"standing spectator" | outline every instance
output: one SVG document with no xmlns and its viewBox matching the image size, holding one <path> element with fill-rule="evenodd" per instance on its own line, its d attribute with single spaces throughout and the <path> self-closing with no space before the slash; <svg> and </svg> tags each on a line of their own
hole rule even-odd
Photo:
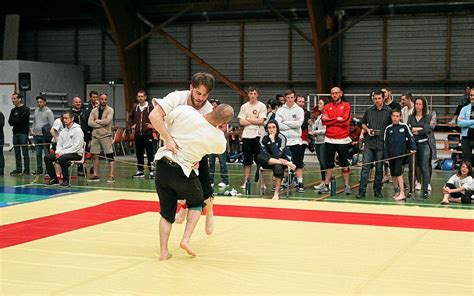
<svg viewBox="0 0 474 296">
<path fill-rule="evenodd" d="M 362 131 L 358 124 L 355 120 L 351 120 L 349 127 L 349 131 L 350 133 L 349 135 L 351 139 L 351 143 L 349 143 L 348 151 L 349 159 L 349 160 L 352 165 L 356 165 L 358 161 L 358 155 L 361 151 L 361 149 L 359 148 L 361 140 L 363 139 L 363 137 L 361 138 Z"/>
<path fill-rule="evenodd" d="M 474 148 L 474 110 L 473 106 L 474 104 L 474 89 L 470 89 L 470 100 L 471 104 L 464 106 L 461 110 L 459 114 L 458 120 L 457 122 L 459 127 L 461 127 L 461 138 L 462 156 L 463 160 L 467 160 L 471 163 L 473 163 L 472 149 Z"/>
<path fill-rule="evenodd" d="M 60 133 L 58 139 L 55 154 L 49 154 L 45 155 L 44 159 L 48 173 L 51 178 L 47 184 L 48 185 L 52 185 L 69 186 L 69 175 L 68 168 L 70 164 L 70 161 L 79 160 L 82 158 L 84 138 L 84 135 L 80 126 L 74 122 L 74 116 L 70 110 L 63 113 L 62 117 L 65 127 Z M 59 184 L 59 179 L 53 164 L 54 162 L 58 162 L 61 168 L 61 172 L 63 176 L 63 180 L 61 184 Z"/>
<path fill-rule="evenodd" d="M 472 166 L 469 161 L 463 160 L 459 168 L 458 172 L 449 179 L 446 184 L 442 189 L 443 194 L 443 198 L 441 202 L 442 205 L 447 205 L 451 202 L 460 202 L 465 196 L 465 192 L 470 189 L 469 186 L 473 181 L 472 176 Z"/>
<path fill-rule="evenodd" d="M 216 156 L 219 160 L 220 170 L 221 182 L 218 183 L 218 187 L 229 187 L 229 181 L 227 165 L 227 153 L 226 151 L 223 153 L 218 155 L 214 154 L 209 154 L 209 166 L 210 178 L 212 187 L 214 183 L 215 167 L 215 162 Z M 228 127 L 228 123 L 225 123 L 218 127 L 224 134 L 227 140 Z M 212 99 L 208 101 L 212 104 L 213 110 L 222 103 L 217 99 Z"/>
<path fill-rule="evenodd" d="M 430 171 L 433 152 L 432 151 L 437 147 L 432 147 L 429 139 L 433 130 L 430 125 L 432 116 L 429 112 L 426 99 L 422 97 L 418 97 L 415 101 L 415 106 L 414 113 L 408 118 L 408 125 L 414 136 L 417 148 L 415 168 L 421 172 L 421 181 L 423 193 L 423 198 L 428 198 L 428 185 L 430 182 Z M 414 188 L 412 182 L 414 173 L 410 168 L 409 172 L 410 184 L 410 192 L 412 193 Z M 412 167 L 412 158 L 410 158 L 410 167 Z"/>
<path fill-rule="evenodd" d="M 450 124 L 456 124 L 458 117 L 462 108 L 470 104 L 470 92 L 472 88 L 472 86 L 470 85 L 466 85 L 464 89 L 464 94 L 460 102 L 455 111 L 453 118 L 449 123 Z"/>
<path fill-rule="evenodd" d="M 312 134 L 315 135 L 315 150 L 318 161 L 320 166 L 321 176 L 321 183 L 313 188 L 318 191 L 324 189 L 325 185 L 325 178 L 326 174 L 325 167 L 326 162 L 325 159 L 325 144 L 326 126 L 322 122 L 323 111 L 325 106 L 327 103 L 327 99 L 319 98 L 318 105 L 315 111 L 315 116 L 317 116 L 313 125 L 313 130 Z"/>
<path fill-rule="evenodd" d="M 30 109 L 23 104 L 23 99 L 21 95 L 17 93 L 13 93 L 11 99 L 14 107 L 11 111 L 8 122 L 11 127 L 12 125 L 13 135 L 13 142 L 15 155 L 16 169 L 9 174 L 14 175 L 20 175 L 22 172 L 22 153 L 23 155 L 23 161 L 24 167 L 23 174 L 29 175 L 30 171 L 30 166 L 28 148 L 28 141 Z"/>
<path fill-rule="evenodd" d="M 403 167 L 403 160 L 400 156 L 405 155 L 409 149 L 413 154 L 416 150 L 416 145 L 412 134 L 406 123 L 400 122 L 401 115 L 399 110 L 391 110 L 391 116 L 392 124 L 387 126 L 384 132 L 384 158 L 393 158 L 389 160 L 390 169 L 392 173 L 395 194 L 392 198 L 398 201 L 405 200 L 406 198 L 404 190 Z"/>
<path fill-rule="evenodd" d="M 136 178 L 144 178 L 144 155 L 145 149 L 147 156 L 147 162 L 150 179 L 154 177 L 154 174 L 152 165 L 154 156 L 153 151 L 153 127 L 149 119 L 149 116 L 154 107 L 148 102 L 146 93 L 143 89 L 137 92 L 137 103 L 133 107 L 129 117 L 129 125 L 135 132 L 135 143 L 137 162 L 137 172 L 131 177 Z"/>
<path fill-rule="evenodd" d="M 326 126 L 325 149 L 325 158 L 327 170 L 325 182 L 325 186 L 319 191 L 321 193 L 328 193 L 329 189 L 326 185 L 330 182 L 335 164 L 335 153 L 337 152 L 339 159 L 345 186 L 344 187 L 344 194 L 349 195 L 351 194 L 351 188 L 349 184 L 349 175 L 350 171 L 348 157 L 348 145 L 351 141 L 349 134 L 349 125 L 352 118 L 351 107 L 349 103 L 343 100 L 343 90 L 339 87 L 333 87 L 331 90 L 331 96 L 332 102 L 328 103 L 324 108 L 322 120 L 323 124 Z"/>
<path fill-rule="evenodd" d="M 32 133 L 34 138 L 36 157 L 37 169 L 33 174 L 38 175 L 43 174 L 43 150 L 45 155 L 49 155 L 49 145 L 51 138 L 49 131 L 53 124 L 54 120 L 54 116 L 52 111 L 46 106 L 47 102 L 45 98 L 41 96 L 37 96 L 36 100 L 38 108 L 34 112 Z"/>
<path fill-rule="evenodd" d="M 4 151 L 3 153 L 4 147 L 4 133 L 3 129 L 5 124 L 5 118 L 3 113 L 1 111 L 0 114 L 0 176 L 3 176 L 4 174 L 5 163 L 4 156 Z"/>
<path fill-rule="evenodd" d="M 358 193 L 355 198 L 364 198 L 365 196 L 372 162 L 375 162 L 375 179 L 373 185 L 374 197 L 383 198 L 381 190 L 382 190 L 383 170 L 384 144 L 384 131 L 391 121 L 391 109 L 384 103 L 383 94 L 380 92 L 374 92 L 373 103 L 375 104 L 367 109 L 362 119 L 362 127 L 365 131 L 363 157 L 362 161 L 363 165 L 360 177 L 360 184 Z"/>
<path fill-rule="evenodd" d="M 99 96 L 98 92 L 94 90 L 93 90 L 89 92 L 89 101 L 84 103 L 83 110 L 84 108 L 84 114 L 87 121 L 87 123 L 92 109 L 98 106 L 99 100 L 98 101 Z M 90 152 L 93 128 L 89 126 L 86 133 L 84 133 L 84 139 L 86 143 L 86 159 L 90 159 L 91 157 Z M 91 175 L 93 172 L 93 168 L 91 165 L 90 171 Z"/>
<path fill-rule="evenodd" d="M 397 102 L 393 100 L 392 94 L 390 89 L 386 88 L 382 88 L 381 91 L 383 93 L 383 97 L 385 102 L 385 104 L 389 106 L 391 110 L 400 110 L 402 109 L 400 104 Z"/>
<path fill-rule="evenodd" d="M 244 127 L 242 134 L 242 139 L 243 143 L 242 148 L 243 149 L 244 179 L 241 188 L 245 188 L 246 182 L 250 180 L 252 162 L 257 161 L 257 157 L 260 151 L 260 138 L 263 129 L 262 127 L 266 118 L 266 105 L 259 101 L 258 102 L 259 92 L 256 87 L 250 87 L 247 93 L 249 101 L 241 106 L 238 116 L 240 126 Z"/>
<path fill-rule="evenodd" d="M 267 133 L 262 138 L 260 142 L 261 146 L 261 151 L 258 157 L 259 164 L 266 169 L 272 169 L 275 180 L 275 190 L 272 199 L 279 199 L 279 195 L 282 181 L 284 174 L 285 168 L 288 167 L 292 170 L 296 170 L 296 166 L 291 161 L 291 151 L 288 149 L 286 136 L 279 132 L 278 123 L 275 119 L 271 119 L 266 126 Z M 264 176 L 260 176 L 262 179 Z"/>
<path fill-rule="evenodd" d="M 277 110 L 282 106 L 281 102 L 279 100 L 275 99 L 270 99 L 267 104 L 267 114 L 266 118 L 264 122 L 264 128 L 268 122 L 275 119 Z"/>
<path fill-rule="evenodd" d="M 306 149 L 309 143 L 308 133 L 308 129 L 311 118 L 311 113 L 310 111 L 306 109 L 305 102 L 305 97 L 301 95 L 297 95 L 296 100 L 296 104 L 303 109 L 304 113 L 304 120 L 302 125 L 301 126 L 302 133 L 301 136 L 303 142 L 302 142 Z"/>
<path fill-rule="evenodd" d="M 104 93 L 99 96 L 99 106 L 93 109 L 92 110 L 88 120 L 88 125 L 93 128 L 91 146 L 91 152 L 93 156 L 93 176 L 88 180 L 93 181 L 100 181 L 98 170 L 99 168 L 99 155 L 102 149 L 109 163 L 109 178 L 107 179 L 107 183 L 111 183 L 115 182 L 114 173 L 115 164 L 114 159 L 112 135 L 112 124 L 114 109 L 107 105 L 108 97 L 106 93 Z"/>
<path fill-rule="evenodd" d="M 75 96 L 72 100 L 72 106 L 71 111 L 74 116 L 74 122 L 78 124 L 80 126 L 82 131 L 84 135 L 84 140 L 89 130 L 88 121 L 88 116 L 90 112 L 87 112 L 83 106 L 81 98 L 79 96 Z M 83 165 L 81 164 L 78 168 L 78 173 L 79 177 L 84 175 Z"/>
<path fill-rule="evenodd" d="M 401 102 L 403 102 L 403 106 L 404 105 L 401 110 L 401 119 L 403 123 L 407 123 L 408 122 L 408 118 L 413 112 L 414 106 L 412 94 L 410 92 L 406 92 L 401 95 Z"/>
<path fill-rule="evenodd" d="M 296 165 L 295 175 L 297 180 L 298 192 L 304 192 L 303 178 L 304 158 L 304 153 L 305 147 L 303 144 L 301 136 L 302 135 L 302 131 L 301 127 L 304 121 L 304 110 L 295 103 L 296 97 L 294 90 L 287 90 L 285 93 L 285 97 L 286 103 L 276 112 L 276 119 L 279 125 L 280 132 L 287 138 L 287 145 L 291 152 L 292 156 L 292 162 Z"/>
</svg>

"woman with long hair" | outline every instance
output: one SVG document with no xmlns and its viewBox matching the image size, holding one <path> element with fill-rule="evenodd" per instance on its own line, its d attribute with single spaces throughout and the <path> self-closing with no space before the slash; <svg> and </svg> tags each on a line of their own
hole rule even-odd
<svg viewBox="0 0 474 296">
<path fill-rule="evenodd" d="M 431 175 L 430 171 L 431 167 L 431 162 L 433 155 L 433 150 L 437 148 L 432 146 L 430 140 L 432 129 L 430 125 L 432 117 L 428 109 L 428 105 L 427 100 L 423 97 L 418 97 L 415 101 L 415 106 L 412 115 L 409 116 L 407 124 L 414 136 L 417 147 L 417 151 L 415 155 L 416 160 L 415 163 L 415 169 L 420 171 L 421 179 L 423 198 L 429 198 L 428 189 L 428 184 L 430 183 Z M 415 188 L 413 188 L 413 169 L 412 158 L 410 158 L 410 168 L 409 172 L 410 184 L 410 196 L 412 195 Z"/>
<path fill-rule="evenodd" d="M 452 176 L 447 182 L 446 184 L 442 189 L 443 194 L 444 194 L 443 198 L 441 202 L 442 205 L 447 205 L 451 202 L 461 202 L 462 198 L 465 195 L 465 191 L 470 187 L 468 185 L 473 182 L 472 175 L 472 166 L 469 161 L 463 160 L 457 173 Z"/>
<path fill-rule="evenodd" d="M 313 109 L 313 112 L 317 114 L 316 118 L 313 125 L 313 130 L 311 133 L 315 138 L 315 150 L 318 161 L 320 165 L 321 174 L 322 182 L 318 185 L 314 186 L 314 190 L 322 190 L 325 186 L 325 175 L 326 177 L 324 154 L 325 156 L 324 147 L 325 138 L 326 130 L 326 126 L 322 124 L 322 120 L 321 120 L 323 112 L 324 107 L 328 101 L 326 98 L 319 98 L 317 108 Z"/>
</svg>

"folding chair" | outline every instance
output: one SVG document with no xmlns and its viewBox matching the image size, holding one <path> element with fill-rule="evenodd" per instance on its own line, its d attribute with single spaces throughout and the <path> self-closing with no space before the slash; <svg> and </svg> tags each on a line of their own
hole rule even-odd
<svg viewBox="0 0 474 296">
<path fill-rule="evenodd" d="M 77 168 L 77 170 L 79 170 L 79 166 L 82 165 L 82 167 L 86 184 L 88 183 L 87 172 L 87 170 L 85 166 L 86 144 L 86 142 L 84 142 L 82 146 L 83 149 L 82 156 L 81 160 L 74 161 L 70 161 L 69 173 L 69 177 L 70 181 L 71 179 L 73 167 L 74 166 L 78 167 Z"/>
<path fill-rule="evenodd" d="M 121 128 L 117 128 L 114 133 L 113 138 L 113 145 L 114 155 L 117 156 L 117 152 L 115 146 L 115 144 L 118 144 L 120 147 L 122 151 L 123 156 L 125 156 L 125 152 L 123 144 L 123 129 Z"/>
</svg>

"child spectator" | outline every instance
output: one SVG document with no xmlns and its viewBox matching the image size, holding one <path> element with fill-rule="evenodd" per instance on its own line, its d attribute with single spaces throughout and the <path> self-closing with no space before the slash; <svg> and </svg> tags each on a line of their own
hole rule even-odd
<svg viewBox="0 0 474 296">
<path fill-rule="evenodd" d="M 469 161 L 463 160 L 457 173 L 450 177 L 446 184 L 442 189 L 444 195 L 441 204 L 443 205 L 447 205 L 451 202 L 461 202 L 461 201 L 473 180 L 472 175 L 472 166 Z"/>
<path fill-rule="evenodd" d="M 404 191 L 403 168 L 402 170 L 403 158 L 399 156 L 406 154 L 409 149 L 413 154 L 416 150 L 416 146 L 414 138 L 408 126 L 404 123 L 400 122 L 401 116 L 401 111 L 398 109 L 394 109 L 391 113 L 392 124 L 388 125 L 385 130 L 384 137 L 384 158 L 395 158 L 389 160 L 389 164 L 395 190 L 395 195 L 392 197 L 397 201 L 405 200 L 406 198 Z"/>
</svg>

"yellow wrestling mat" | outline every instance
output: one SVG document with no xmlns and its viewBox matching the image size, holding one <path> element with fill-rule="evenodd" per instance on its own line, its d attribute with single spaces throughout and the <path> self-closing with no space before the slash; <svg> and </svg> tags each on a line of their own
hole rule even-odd
<svg viewBox="0 0 474 296">
<path fill-rule="evenodd" d="M 167 295 L 187 294 L 192 295 L 272 294 L 349 295 L 380 294 L 413 295 L 474 295 L 473 261 L 474 239 L 473 211 L 447 208 L 424 208 L 399 206 L 344 204 L 303 201 L 281 201 L 219 197 L 215 199 L 216 228 L 212 236 L 205 235 L 204 226 L 205 216 L 201 217 L 191 241 L 198 257 L 190 258 L 178 245 L 185 225 L 174 225 L 170 239 L 170 247 L 173 257 L 165 262 L 158 261 L 158 205 L 155 194 L 112 191 L 94 191 L 55 198 L 37 202 L 1 208 L 1 280 L 0 295 L 34 294 L 75 295 L 95 294 L 116 295 L 144 294 Z"/>
</svg>

